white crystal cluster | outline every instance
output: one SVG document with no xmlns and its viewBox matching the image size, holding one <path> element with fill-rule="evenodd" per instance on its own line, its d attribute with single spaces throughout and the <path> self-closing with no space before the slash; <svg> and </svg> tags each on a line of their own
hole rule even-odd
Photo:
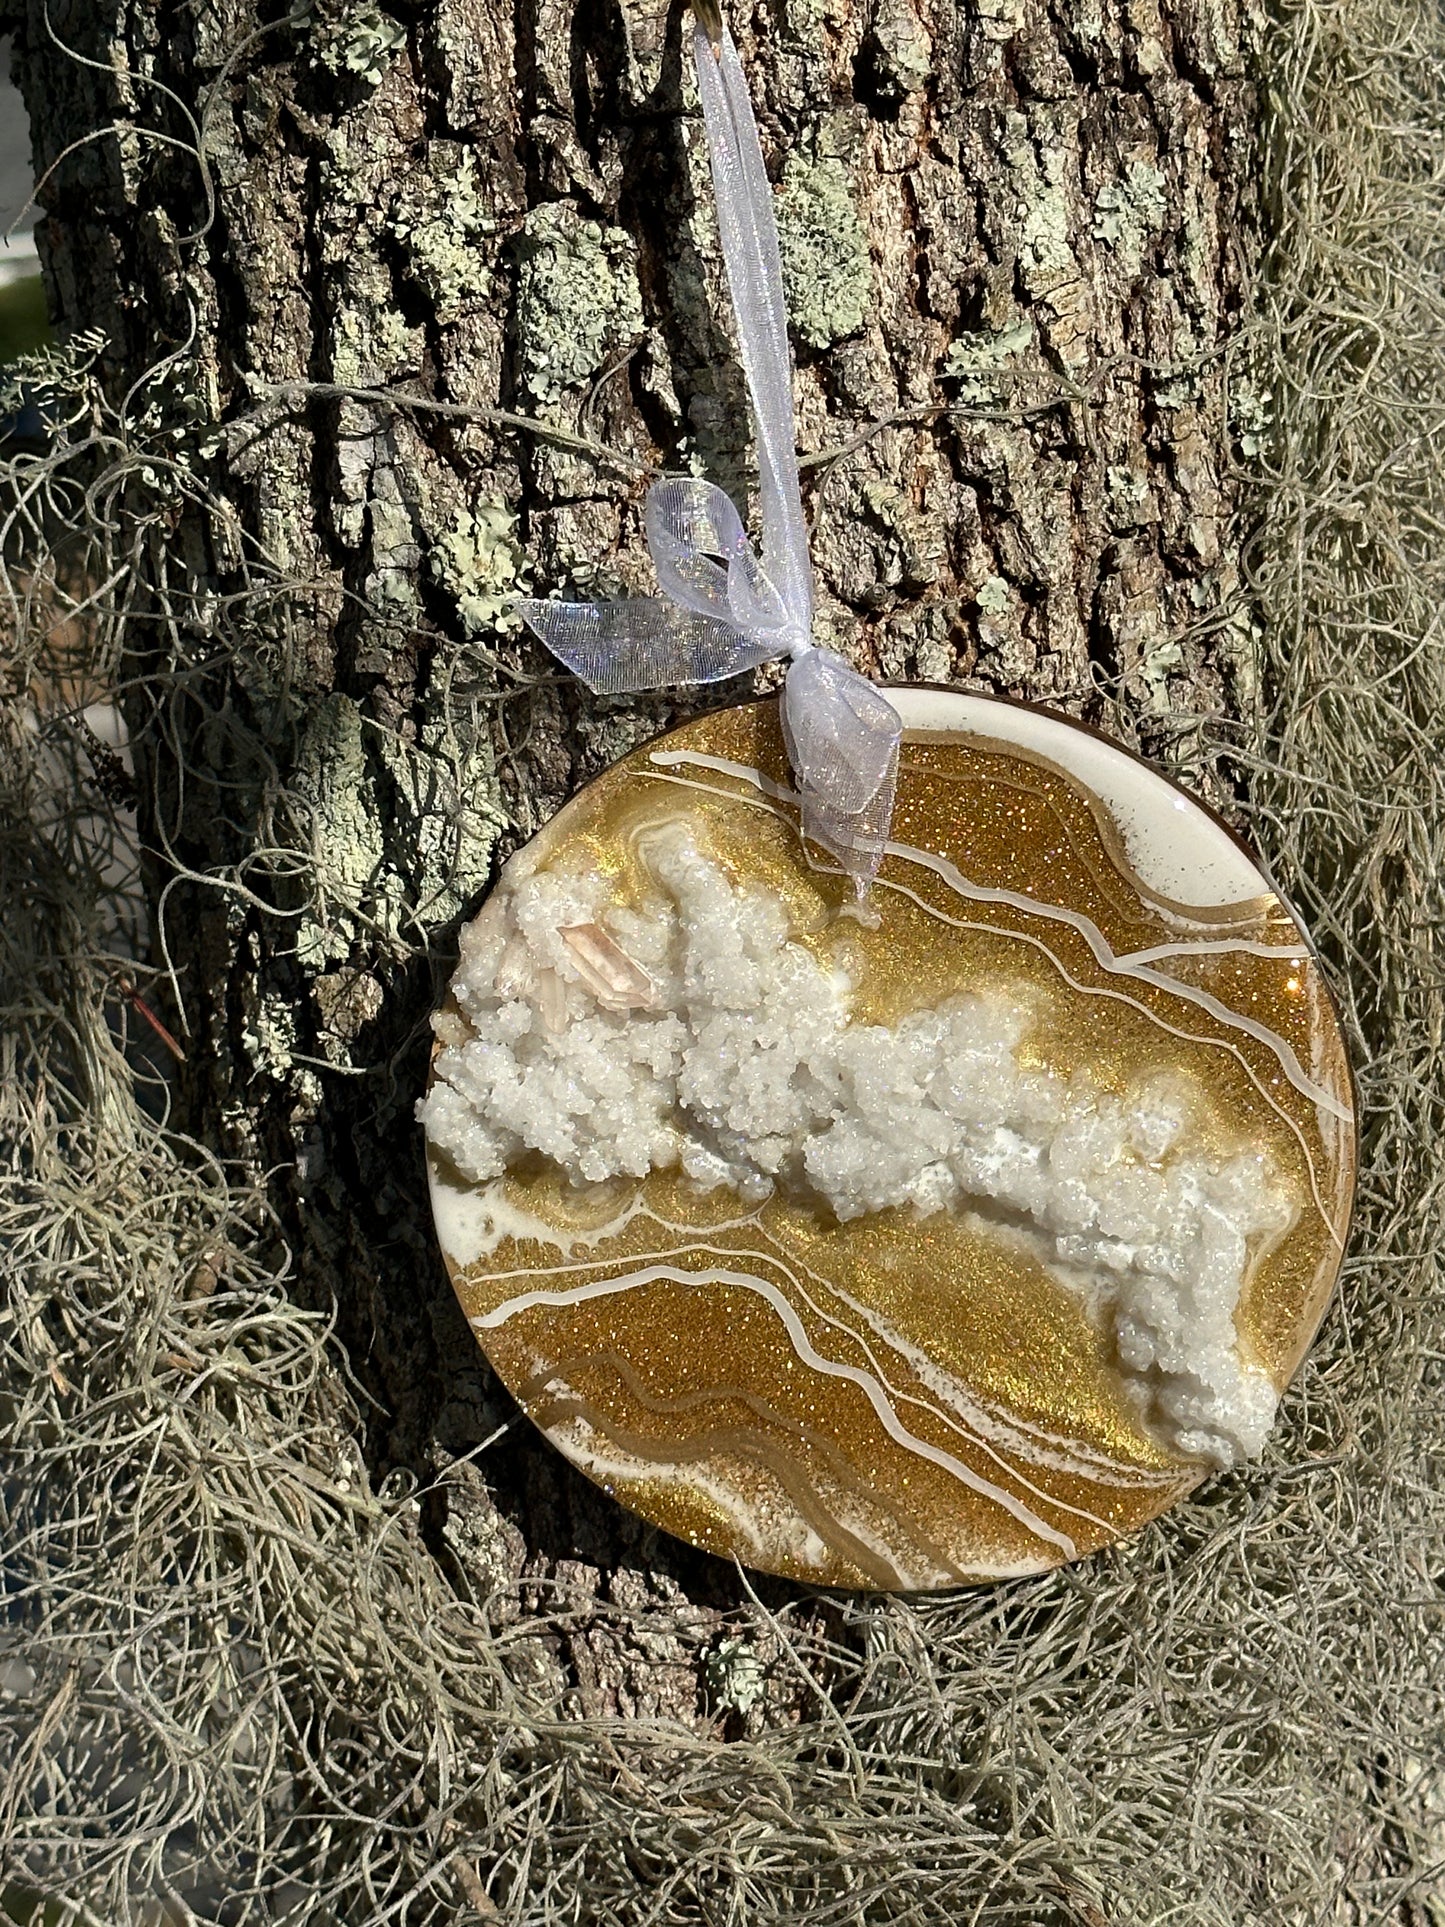
<svg viewBox="0 0 1445 1927">
<path fill-rule="evenodd" d="M 1286 1228 L 1292 1213 L 1263 1151 L 1211 1154 L 1201 1139 L 1201 1100 L 1183 1075 L 1158 1076 L 1117 1097 L 1086 1076 L 1064 1077 L 1028 1051 L 1036 1013 L 1006 986 L 913 1012 L 891 1027 L 852 1021 L 850 980 L 793 939 L 783 903 L 761 887 L 738 888 L 680 824 L 650 833 L 645 856 L 658 892 L 646 915 L 612 903 L 613 885 L 599 873 L 555 868 L 506 877 L 467 934 L 452 990 L 460 1012 L 440 1015 L 436 1083 L 418 1111 L 432 1141 L 473 1182 L 495 1178 L 526 1151 L 543 1153 L 579 1183 L 677 1166 L 703 1186 L 726 1185 L 756 1204 L 776 1185 L 817 1194 L 842 1220 L 894 1206 L 977 1214 L 1002 1237 L 1021 1240 L 1084 1300 L 1112 1338 L 1120 1370 L 1152 1426 L 1180 1453 L 1224 1464 L 1258 1451 L 1272 1421 L 1277 1394 L 1267 1374 L 1240 1358 L 1234 1316 L 1252 1248 Z"/>
</svg>

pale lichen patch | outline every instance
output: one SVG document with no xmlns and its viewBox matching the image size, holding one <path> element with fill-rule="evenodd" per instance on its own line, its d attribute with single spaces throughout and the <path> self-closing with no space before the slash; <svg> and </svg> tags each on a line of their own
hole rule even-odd
<svg viewBox="0 0 1445 1927">
<path fill-rule="evenodd" d="M 1012 589 L 1006 579 L 996 576 L 989 576 L 979 586 L 975 595 L 976 606 L 983 615 L 994 617 L 1003 617 L 1011 610 L 1014 600 Z"/>
<path fill-rule="evenodd" d="M 297 1042 L 294 1012 L 288 999 L 273 991 L 257 993 L 252 985 L 243 987 L 243 1023 L 241 1037 L 242 1045 L 256 1072 L 279 1081 L 285 1078 L 292 1068 L 292 1054 Z"/>
<path fill-rule="evenodd" d="M 312 901 L 301 918 L 297 934 L 297 955 L 304 964 L 315 965 L 344 960 L 355 937 L 355 917 L 371 892 L 384 858 L 384 837 L 372 773 L 364 744 L 362 712 L 348 696 L 333 692 L 311 707 L 303 730 L 292 781 L 312 868 Z"/>
<path fill-rule="evenodd" d="M 872 260 L 845 163 L 834 155 L 812 160 L 793 154 L 787 161 L 776 207 L 779 242 L 791 324 L 799 340 L 822 350 L 862 329 L 873 294 Z"/>
<path fill-rule="evenodd" d="M 343 968 L 317 976 L 310 987 L 317 1011 L 323 1047 L 342 1058 L 365 1026 L 379 1015 L 384 1003 L 384 990 L 377 977 L 368 972 L 350 968 Z"/>
<path fill-rule="evenodd" d="M 496 844 L 504 820 L 489 743 L 472 718 L 454 719 L 442 690 L 427 696 L 414 742 L 377 730 L 377 754 L 390 782 L 387 840 L 389 859 L 386 896 L 396 922 L 427 930 L 450 921 L 474 900 L 490 878 Z"/>
<path fill-rule="evenodd" d="M 1027 114 L 1009 113 L 1004 150 L 1015 183 L 1019 276 L 1025 291 L 1036 303 L 1045 304 L 1058 319 L 1048 333 L 1051 344 L 1068 365 L 1078 365 L 1086 356 L 1091 324 L 1089 297 L 1070 238 L 1073 227 L 1070 178 L 1071 155 L 1063 142 L 1043 131 L 1037 144 Z"/>
<path fill-rule="evenodd" d="M 1146 245 L 1160 232 L 1167 209 L 1162 172 L 1149 160 L 1131 159 L 1122 178 L 1101 187 L 1095 198 L 1094 235 L 1115 250 L 1127 270 L 1134 275 L 1140 270 Z"/>
<path fill-rule="evenodd" d="M 1170 686 L 1172 681 L 1186 666 L 1182 647 L 1176 639 L 1163 633 L 1148 637 L 1139 655 L 1137 677 L 1143 691 L 1142 712 L 1147 715 L 1166 715 L 1173 706 Z"/>
<path fill-rule="evenodd" d="M 1024 631 L 1024 604 L 1015 586 L 1004 577 L 995 574 L 984 577 L 975 592 L 976 630 L 980 662 L 1004 688 L 1023 688 L 1038 665 L 1038 646 Z"/>
<path fill-rule="evenodd" d="M 864 525 L 874 566 L 874 581 L 865 588 L 861 600 L 874 607 L 883 607 L 900 591 L 917 592 L 937 582 L 946 554 L 946 538 L 937 520 L 920 509 L 905 492 L 892 483 L 870 478 L 862 483 L 857 494 L 866 518 Z"/>
<path fill-rule="evenodd" d="M 1011 41 L 1021 32 L 1026 22 L 1027 12 L 1026 0 L 981 0 L 976 13 L 978 30 L 985 39 L 1001 44 Z"/>
<path fill-rule="evenodd" d="M 1126 464 L 1109 466 L 1106 477 L 1108 504 L 1112 525 L 1117 528 L 1135 527 L 1151 519 L 1154 512 L 1152 491 L 1147 476 L 1139 468 Z"/>
<path fill-rule="evenodd" d="M 1260 387 L 1247 378 L 1234 383 L 1229 396 L 1229 419 L 1243 455 L 1252 459 L 1261 454 L 1269 441 L 1274 422 L 1273 395 L 1269 389 Z"/>
<path fill-rule="evenodd" d="M 702 1679 L 710 1698 L 719 1711 L 735 1711 L 745 1717 L 764 1693 L 765 1671 L 760 1654 L 752 1642 L 739 1636 L 722 1639 L 702 1660 Z"/>
<path fill-rule="evenodd" d="M 880 0 L 865 38 L 864 49 L 870 62 L 875 93 L 884 101 L 896 101 L 923 91 L 934 70 L 931 44 L 913 8 L 904 0 Z"/>
<path fill-rule="evenodd" d="M 552 203 L 531 210 L 523 224 L 517 279 L 517 333 L 524 385 L 540 404 L 554 405 L 585 387 L 613 356 L 641 339 L 645 327 L 637 275 L 635 244 L 627 233 L 584 218 L 568 203 Z"/>
<path fill-rule="evenodd" d="M 368 0 L 367 4 L 346 7 L 333 18 L 320 20 L 314 27 L 313 60 L 336 75 L 349 74 L 376 88 L 398 50 L 406 44 L 406 31 L 400 23 Z"/>
<path fill-rule="evenodd" d="M 481 194 L 473 152 L 449 142 L 433 142 L 426 171 L 411 177 L 402 188 L 392 220 L 392 231 L 406 248 L 411 275 L 434 302 L 439 322 L 451 320 L 464 301 L 485 298 L 492 282 L 482 246 L 495 227 Z"/>
<path fill-rule="evenodd" d="M 516 596 L 527 589 L 528 557 L 515 535 L 515 516 L 503 503 L 483 500 L 458 512 L 450 529 L 436 540 L 429 554 L 430 573 L 455 600 L 462 624 L 470 636 L 476 637 L 495 632 L 515 632 L 521 625 L 511 606 Z"/>
<path fill-rule="evenodd" d="M 941 378 L 958 382 L 956 396 L 960 402 L 982 406 L 996 403 L 1008 385 L 1005 373 L 1034 347 L 1035 327 L 1027 316 L 1001 329 L 961 335 L 953 341 L 940 371 Z"/>
<path fill-rule="evenodd" d="M 487 882 L 502 816 L 489 744 L 473 719 L 456 720 L 447 693 L 437 688 L 426 695 L 413 739 L 384 728 L 344 695 L 332 694 L 312 708 L 306 719 L 290 786 L 311 867 L 310 891 L 296 930 L 297 960 L 312 970 L 353 963 L 354 946 L 413 942 L 423 931 L 454 918 Z M 329 1017 L 336 1016 L 343 977 L 336 978 Z"/>
</svg>

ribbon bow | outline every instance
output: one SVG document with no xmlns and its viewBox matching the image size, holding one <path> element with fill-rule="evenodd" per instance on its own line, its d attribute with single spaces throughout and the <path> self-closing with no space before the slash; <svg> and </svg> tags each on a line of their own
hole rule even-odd
<svg viewBox="0 0 1445 1927">
<path fill-rule="evenodd" d="M 663 596 L 596 603 L 519 599 L 517 610 L 552 653 L 598 694 L 622 693 L 673 684 L 717 682 L 780 656 L 790 657 L 782 703 L 784 733 L 801 809 L 803 833 L 839 859 L 862 896 L 879 867 L 891 820 L 902 722 L 883 694 L 836 655 L 811 642 L 812 582 L 796 457 L 790 355 L 772 199 L 745 79 L 726 25 L 713 40 L 700 24 L 694 31 L 694 54 L 707 134 L 721 241 L 756 433 L 762 530 L 762 559 L 753 552 L 733 501 L 712 483 L 668 478 L 651 487 L 645 505 L 645 532 Z"/>
</svg>

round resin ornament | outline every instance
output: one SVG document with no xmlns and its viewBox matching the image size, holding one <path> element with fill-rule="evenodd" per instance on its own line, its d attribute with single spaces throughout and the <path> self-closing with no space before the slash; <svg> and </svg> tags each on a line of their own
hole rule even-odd
<svg viewBox="0 0 1445 1927">
<path fill-rule="evenodd" d="M 1301 928 L 1236 839 L 1203 807 L 1128 753 L 1055 715 L 959 692 L 890 690 L 904 726 L 891 837 L 868 900 L 801 835 L 776 702 L 736 706 L 692 721 L 610 768 L 514 858 L 462 941 L 422 1114 L 439 1240 L 461 1303 L 492 1365 L 548 1439 L 600 1485 L 657 1526 L 747 1565 L 816 1584 L 918 1590 L 1037 1572 L 1136 1530 L 1214 1469 L 1258 1453 L 1328 1299 L 1348 1228 L 1357 1149 L 1350 1074 L 1334 1007 Z"/>
</svg>

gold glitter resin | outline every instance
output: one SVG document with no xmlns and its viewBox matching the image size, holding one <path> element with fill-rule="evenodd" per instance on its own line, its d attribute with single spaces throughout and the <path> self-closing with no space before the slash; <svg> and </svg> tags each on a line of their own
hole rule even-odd
<svg viewBox="0 0 1445 1927">
<path fill-rule="evenodd" d="M 754 1209 L 725 1187 L 705 1192 L 671 1171 L 579 1189 L 537 1157 L 490 1186 L 471 1187 L 433 1150 L 432 1177 L 441 1241 L 460 1301 L 497 1372 L 550 1439 L 621 1502 L 695 1545 L 812 1584 L 911 1590 L 1036 1572 L 1136 1530 L 1188 1490 L 1209 1467 L 1174 1455 L 1143 1422 L 1101 1326 L 1030 1248 L 972 1214 L 893 1208 L 839 1223 L 821 1202 L 778 1191 Z M 1235 1319 L 1241 1353 L 1283 1388 L 1305 1353 L 1337 1273 L 1353 1193 L 1355 1144 L 1350 1074 L 1332 1004 L 1294 918 L 1257 872 L 1229 902 L 1183 902 L 1145 883 L 1112 807 L 1036 746 L 1070 726 L 1040 716 L 1034 744 L 938 727 L 905 735 L 890 853 L 872 895 L 876 928 L 852 915 L 852 884 L 810 864 L 798 841 L 775 702 L 706 715 L 628 757 L 571 802 L 517 860 L 539 869 L 563 852 L 610 877 L 618 903 L 641 905 L 652 892 L 637 852 L 638 831 L 685 813 L 711 857 L 783 898 L 799 942 L 851 971 L 854 1020 L 889 1024 L 959 993 L 1004 983 L 1036 1011 L 1021 1057 L 1120 1093 L 1149 1071 L 1185 1072 L 1205 1094 L 1219 1151 L 1258 1144 L 1297 1205 L 1289 1230 L 1252 1255 Z M 1151 776 L 1153 807 L 1204 814 Z M 972 699 L 969 716 L 1021 712 Z M 592 1296 L 547 1303 L 585 1283 Z M 470 1238 L 484 1255 L 459 1263 Z"/>
</svg>

